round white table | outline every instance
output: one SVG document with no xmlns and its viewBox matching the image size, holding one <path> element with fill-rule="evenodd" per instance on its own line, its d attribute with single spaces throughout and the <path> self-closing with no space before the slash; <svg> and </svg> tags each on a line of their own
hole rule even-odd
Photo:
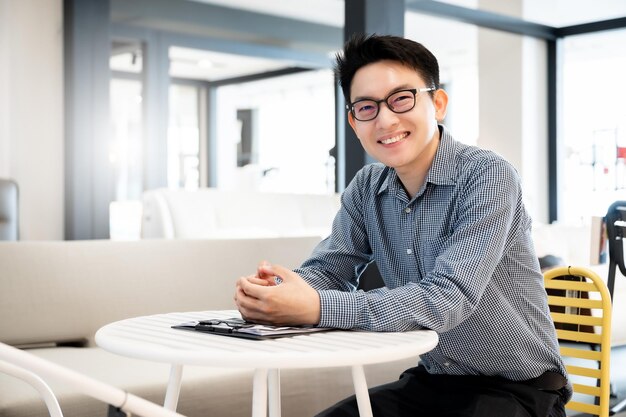
<svg viewBox="0 0 626 417">
<path fill-rule="evenodd" d="M 96 343 L 105 350 L 124 356 L 172 364 L 164 406 L 172 410 L 176 409 L 180 390 L 183 365 L 254 369 L 253 394 L 253 417 L 266 416 L 269 401 L 269 412 L 271 417 L 280 417 L 280 369 L 293 368 L 315 368 L 342 366 L 351 367 L 360 416 L 371 417 L 372 413 L 363 366 L 368 364 L 389 362 L 422 354 L 434 348 L 439 340 L 435 331 L 423 330 L 404 332 L 370 332 L 337 330 L 259 341 L 174 329 L 170 326 L 190 321 L 214 318 L 240 317 L 236 310 L 222 310 L 164 314 L 127 319 L 109 324 L 98 330 L 95 337 Z"/>
</svg>

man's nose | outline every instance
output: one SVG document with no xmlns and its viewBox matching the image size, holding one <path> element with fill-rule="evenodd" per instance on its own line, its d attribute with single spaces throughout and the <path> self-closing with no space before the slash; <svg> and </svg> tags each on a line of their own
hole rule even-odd
<svg viewBox="0 0 626 417">
<path fill-rule="evenodd" d="M 386 103 L 381 103 L 380 107 L 379 112 L 376 119 L 379 126 L 383 127 L 392 126 L 398 123 L 398 115 L 392 111 L 390 109 Z"/>
</svg>

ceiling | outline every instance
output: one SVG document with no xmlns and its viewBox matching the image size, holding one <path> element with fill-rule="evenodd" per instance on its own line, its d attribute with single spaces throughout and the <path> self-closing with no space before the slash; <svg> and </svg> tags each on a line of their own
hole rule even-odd
<svg viewBox="0 0 626 417">
<path fill-rule="evenodd" d="M 232 0 L 190 0 L 202 3 L 220 5 L 226 7 L 264 13 L 317 23 L 325 24 L 343 28 L 344 16 L 344 0 Z"/>
<path fill-rule="evenodd" d="M 523 19 L 534 22 L 556 27 L 566 26 L 626 16 L 626 0 L 523 0 Z M 196 2 L 219 5 L 232 8 L 252 11 L 342 27 L 344 19 L 344 0 L 338 0 L 222 0 L 191 0 Z M 466 0 L 438 0 L 438 1 L 463 7 L 506 14 L 507 10 L 500 10 L 502 4 L 513 2 Z M 408 4 L 420 0 L 407 0 Z"/>
</svg>

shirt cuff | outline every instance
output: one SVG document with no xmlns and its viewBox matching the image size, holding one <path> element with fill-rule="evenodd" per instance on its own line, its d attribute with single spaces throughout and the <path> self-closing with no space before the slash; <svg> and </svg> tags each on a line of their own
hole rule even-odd
<svg viewBox="0 0 626 417">
<path fill-rule="evenodd" d="M 320 302 L 320 320 L 319 327 L 324 327 L 344 329 L 351 329 L 357 327 L 358 310 L 357 305 L 358 293 L 354 292 L 348 292 L 336 290 L 319 290 Z"/>
</svg>

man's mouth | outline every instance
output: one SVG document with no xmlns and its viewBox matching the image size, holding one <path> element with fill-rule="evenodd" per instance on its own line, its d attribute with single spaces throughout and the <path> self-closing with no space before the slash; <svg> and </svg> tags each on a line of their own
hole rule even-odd
<svg viewBox="0 0 626 417">
<path fill-rule="evenodd" d="M 409 135 L 409 132 L 404 132 L 404 133 L 397 135 L 393 137 L 378 141 L 381 143 L 385 145 L 395 143 L 403 139 Z"/>
</svg>

